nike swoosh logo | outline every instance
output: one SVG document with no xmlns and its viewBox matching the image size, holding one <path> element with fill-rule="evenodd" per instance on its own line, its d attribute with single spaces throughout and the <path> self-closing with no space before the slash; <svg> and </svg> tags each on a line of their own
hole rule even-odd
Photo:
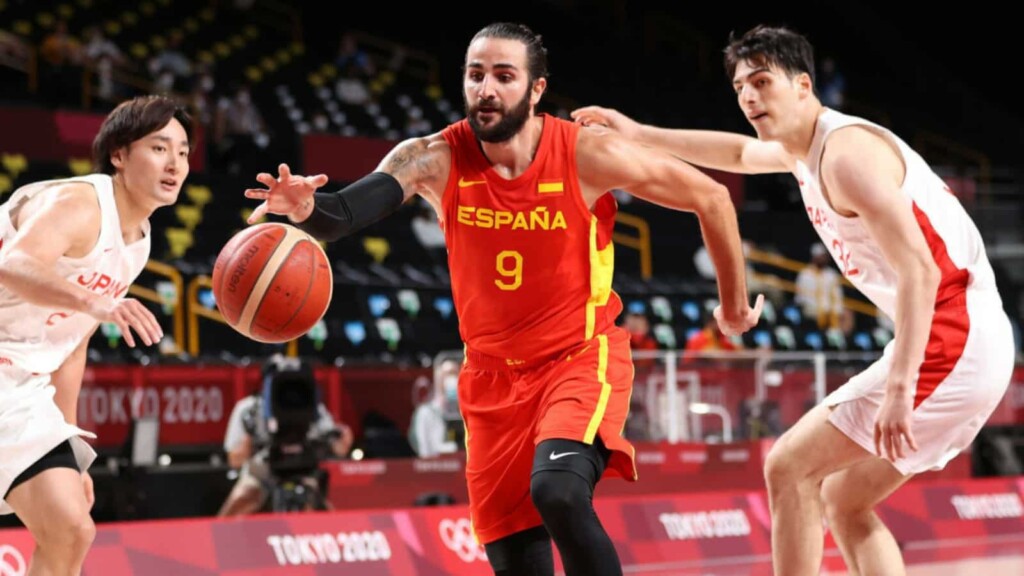
<svg viewBox="0 0 1024 576">
<path fill-rule="evenodd" d="M 565 456 L 571 455 L 578 454 L 578 452 L 567 452 L 558 454 L 558 453 L 553 452 L 549 455 L 549 459 L 553 461 L 561 458 Z"/>
<path fill-rule="evenodd" d="M 464 180 L 461 176 L 458 182 L 458 188 L 463 188 L 475 185 L 481 184 L 485 184 L 487 180 L 472 181 L 468 181 Z"/>
</svg>

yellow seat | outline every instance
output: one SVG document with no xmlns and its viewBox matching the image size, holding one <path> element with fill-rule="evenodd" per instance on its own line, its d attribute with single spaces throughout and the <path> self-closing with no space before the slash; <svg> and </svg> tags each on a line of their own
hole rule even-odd
<svg viewBox="0 0 1024 576">
<path fill-rule="evenodd" d="M 6 174 L 0 173 L 0 195 L 5 194 L 13 190 L 13 180 Z"/>
<path fill-rule="evenodd" d="M 169 247 L 170 256 L 177 258 L 181 258 L 194 243 L 194 238 L 191 231 L 184 228 L 168 227 L 165 232 Z"/>
<path fill-rule="evenodd" d="M 230 55 L 231 51 L 231 47 L 225 42 L 216 42 L 213 47 L 214 52 L 217 56 L 221 58 L 225 58 Z"/>
<path fill-rule="evenodd" d="M 208 186 L 202 185 L 188 185 L 185 189 L 186 196 L 197 206 L 201 208 L 210 202 L 212 198 L 212 192 Z"/>
<path fill-rule="evenodd" d="M 12 178 L 15 178 L 28 167 L 28 162 L 26 157 L 22 154 L 2 154 L 0 157 L 0 163 Z"/>
<path fill-rule="evenodd" d="M 200 207 L 184 204 L 178 204 L 174 209 L 180 223 L 184 225 L 189 231 L 193 231 L 202 220 L 202 211 Z"/>
<path fill-rule="evenodd" d="M 379 237 L 365 237 L 363 240 L 363 246 L 365 251 L 369 255 L 378 263 L 382 263 L 390 253 L 390 244 L 387 239 Z"/>
<path fill-rule="evenodd" d="M 79 176 L 91 173 L 93 168 L 91 160 L 82 158 L 71 158 L 68 162 L 68 167 L 72 175 Z"/>
</svg>

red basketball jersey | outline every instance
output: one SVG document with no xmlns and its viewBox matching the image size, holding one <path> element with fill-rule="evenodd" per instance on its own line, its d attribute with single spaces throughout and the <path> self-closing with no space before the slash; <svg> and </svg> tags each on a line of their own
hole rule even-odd
<svg viewBox="0 0 1024 576">
<path fill-rule="evenodd" d="M 575 153 L 578 125 L 545 114 L 544 127 L 533 162 L 523 174 L 509 181 L 498 174 L 485 157 L 466 119 L 449 126 L 442 132 L 452 151 L 451 171 L 443 196 L 443 218 L 454 301 L 459 320 L 461 337 L 470 350 L 507 359 L 510 364 L 530 361 L 577 345 L 612 327 L 623 305 L 612 289 L 614 247 L 611 241 L 617 204 L 611 194 L 602 195 L 591 212 L 584 202 L 579 183 Z"/>
</svg>

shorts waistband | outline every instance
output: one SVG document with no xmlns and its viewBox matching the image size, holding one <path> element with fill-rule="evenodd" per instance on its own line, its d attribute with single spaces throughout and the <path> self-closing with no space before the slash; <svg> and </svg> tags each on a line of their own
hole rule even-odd
<svg viewBox="0 0 1024 576">
<path fill-rule="evenodd" d="M 547 355 L 541 356 L 526 360 L 494 356 L 486 354 L 467 348 L 465 352 L 465 365 L 470 368 L 491 371 L 507 371 L 528 369 L 536 367 L 564 357 L 568 354 L 571 349 L 563 350 Z"/>
</svg>

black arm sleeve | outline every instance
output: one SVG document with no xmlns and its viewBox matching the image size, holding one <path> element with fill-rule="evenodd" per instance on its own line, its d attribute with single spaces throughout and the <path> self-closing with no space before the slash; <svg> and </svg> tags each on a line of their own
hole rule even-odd
<svg viewBox="0 0 1024 576">
<path fill-rule="evenodd" d="M 400 207 L 404 198 L 404 192 L 399 182 L 392 175 L 381 172 L 373 172 L 339 191 L 331 193 L 316 193 L 314 197 L 314 208 L 310 216 L 304 221 L 294 223 L 295 226 L 320 240 L 335 241 L 368 226 L 389 215 Z"/>
</svg>

